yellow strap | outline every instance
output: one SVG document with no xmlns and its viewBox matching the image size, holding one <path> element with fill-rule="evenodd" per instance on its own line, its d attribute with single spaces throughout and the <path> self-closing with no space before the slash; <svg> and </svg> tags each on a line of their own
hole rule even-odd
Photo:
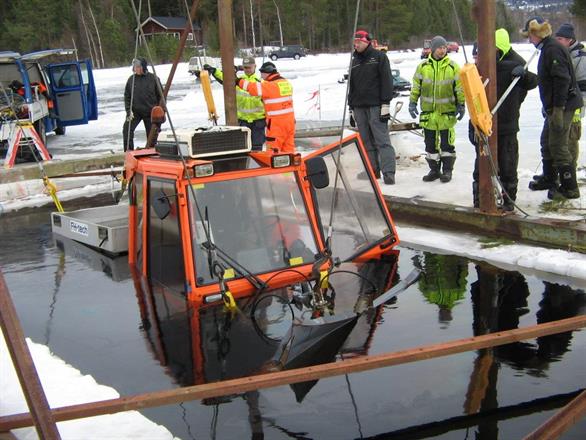
<svg viewBox="0 0 586 440">
<path fill-rule="evenodd" d="M 214 121 L 218 119 L 218 118 L 212 93 L 211 84 L 208 70 L 201 70 L 200 73 L 200 77 L 199 77 L 207 106 L 208 109 L 209 119 Z"/>
<path fill-rule="evenodd" d="M 57 189 L 55 185 L 51 182 L 47 176 L 43 176 L 43 182 L 58 211 L 59 212 L 64 212 L 64 210 L 57 196 Z"/>
</svg>

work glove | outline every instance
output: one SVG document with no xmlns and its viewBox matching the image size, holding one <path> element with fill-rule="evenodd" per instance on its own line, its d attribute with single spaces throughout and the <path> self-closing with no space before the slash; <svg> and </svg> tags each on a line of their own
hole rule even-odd
<svg viewBox="0 0 586 440">
<path fill-rule="evenodd" d="M 195 75 L 198 79 L 200 76 L 201 71 L 199 70 L 197 70 L 195 71 L 194 72 Z"/>
<path fill-rule="evenodd" d="M 216 68 L 208 64 L 204 64 L 203 69 L 208 71 L 210 75 L 214 75 Z"/>
<path fill-rule="evenodd" d="M 458 104 L 457 107 L 456 112 L 457 118 L 458 120 L 462 120 L 465 114 L 465 105 L 463 104 Z"/>
<path fill-rule="evenodd" d="M 380 121 L 385 123 L 389 121 L 390 119 L 390 105 L 388 104 L 382 104 L 381 106 L 379 120 L 380 118 Z"/>
<path fill-rule="evenodd" d="M 410 102 L 409 105 L 408 109 L 410 114 L 413 119 L 416 119 L 419 112 L 418 113 L 417 107 L 417 103 L 413 102 Z"/>
<path fill-rule="evenodd" d="M 550 117 L 550 123 L 552 127 L 553 128 L 557 130 L 562 130 L 563 128 L 564 108 L 562 107 L 553 107 Z"/>
<path fill-rule="evenodd" d="M 356 128 L 356 122 L 353 115 L 353 111 L 351 108 L 349 111 L 349 122 L 351 127 Z"/>
<path fill-rule="evenodd" d="M 525 66 L 519 65 L 513 68 L 511 72 L 512 77 L 516 78 L 517 77 L 521 77 L 521 78 L 525 75 L 526 71 L 524 67 Z"/>
<path fill-rule="evenodd" d="M 239 87 L 240 85 L 240 80 L 243 79 L 237 76 L 235 78 L 235 85 Z"/>
<path fill-rule="evenodd" d="M 127 112 L 126 119 L 126 121 L 130 123 L 134 118 L 134 116 L 132 112 Z"/>
</svg>

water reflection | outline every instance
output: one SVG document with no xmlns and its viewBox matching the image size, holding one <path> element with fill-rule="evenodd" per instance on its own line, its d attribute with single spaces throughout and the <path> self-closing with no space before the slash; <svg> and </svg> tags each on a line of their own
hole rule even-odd
<svg viewBox="0 0 586 440">
<path fill-rule="evenodd" d="M 240 312 L 234 315 L 220 306 L 191 307 L 183 295 L 140 277 L 136 272 L 132 271 L 142 323 L 141 328 L 156 358 L 179 385 L 186 386 L 242 377 L 280 369 L 286 369 L 332 361 L 340 351 L 346 358 L 366 353 L 381 309 L 370 309 L 349 325 L 337 326 L 328 331 L 310 329 L 311 336 L 295 342 L 296 348 L 286 345 L 291 342 L 285 336 L 292 323 L 291 310 L 303 317 L 310 313 L 305 303 L 303 284 L 273 290 L 265 293 L 258 301 L 248 298 L 238 301 Z M 334 316 L 363 311 L 374 297 L 373 284 L 380 293 L 390 288 L 397 266 L 398 252 L 394 251 L 382 258 L 359 263 L 346 263 L 334 271 L 330 278 L 336 300 L 332 303 Z M 299 402 L 316 382 L 292 385 Z M 250 319 L 253 313 L 256 319 Z"/>
<path fill-rule="evenodd" d="M 427 302 L 438 306 L 438 321 L 442 324 L 442 328 L 446 328 L 452 320 L 452 310 L 464 297 L 466 292 L 468 272 L 468 265 L 467 261 L 458 256 L 433 254 L 425 251 L 422 255 L 418 255 L 414 257 L 413 262 L 414 266 L 423 270 L 419 280 L 419 287 Z"/>
<path fill-rule="evenodd" d="M 364 438 L 427 438 L 440 435 L 444 438 L 522 438 L 576 396 L 576 389 L 584 386 L 584 331 L 561 334 L 463 355 L 321 381 L 297 404 L 295 393 L 287 386 L 249 394 L 144 411 L 149 418 L 169 428 L 179 438 Z M 175 384 L 187 385 L 258 373 L 273 368 L 279 342 L 264 339 L 243 315 L 229 322 L 221 311 L 210 307 L 197 313 L 187 307 L 183 296 L 173 295 L 132 276 L 123 257 L 119 264 L 100 255 L 82 256 L 83 251 L 52 240 L 46 212 L 32 217 L 2 219 L 0 259 L 26 335 L 36 342 L 48 342 L 51 351 L 101 383 L 115 387 L 122 396 L 169 388 Z M 416 284 L 391 304 L 363 313 L 333 359 L 381 353 L 443 340 L 515 328 L 586 313 L 585 291 L 518 272 L 508 272 L 462 259 L 456 264 L 457 292 L 455 301 L 429 301 L 430 272 L 421 284 Z M 367 287 L 356 278 L 341 276 L 333 280 L 337 291 L 348 285 L 355 295 L 335 297 L 336 308 L 364 310 L 369 295 L 356 295 Z M 352 268 L 378 283 L 377 290 L 399 278 L 385 262 Z M 408 274 L 413 264 L 432 268 L 431 259 L 418 250 L 402 249 L 397 272 Z M 271 338 L 282 334 L 279 303 L 272 303 L 269 316 L 277 315 L 277 320 L 264 327 Z M 437 322 L 440 304 L 451 304 L 452 321 Z M 444 289 L 449 283 L 435 280 Z M 240 308 L 250 311 L 245 301 Z M 467 270 L 464 284 L 460 277 Z"/>
</svg>

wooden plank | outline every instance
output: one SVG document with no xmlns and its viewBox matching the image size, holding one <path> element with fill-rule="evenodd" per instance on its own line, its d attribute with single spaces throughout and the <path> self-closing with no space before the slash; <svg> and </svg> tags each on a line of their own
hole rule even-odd
<svg viewBox="0 0 586 440">
<path fill-rule="evenodd" d="M 578 329 L 586 326 L 586 315 L 528 327 L 413 348 L 385 354 L 355 358 L 348 360 L 236 379 L 176 389 L 159 391 L 97 402 L 62 407 L 52 410 L 56 421 L 62 421 L 172 404 L 188 401 L 242 393 L 263 388 L 268 388 L 351 373 L 356 373 L 389 366 L 397 365 L 491 347 Z M 23 413 L 9 416 L 0 417 L 0 432 L 32 425 L 30 414 Z"/>
<path fill-rule="evenodd" d="M 585 390 L 561 410 L 525 438 L 524 440 L 550 440 L 559 438 L 559 437 L 582 418 L 586 415 L 586 390 Z"/>
<path fill-rule="evenodd" d="M 49 440 L 61 438 L 44 392 L 17 316 L 16 311 L 1 271 L 0 272 L 0 325 L 4 334 L 8 350 L 11 356 L 23 392 L 32 416 L 29 425 L 33 423 L 40 438 Z M 9 430 L 0 429 L 0 432 Z"/>
</svg>

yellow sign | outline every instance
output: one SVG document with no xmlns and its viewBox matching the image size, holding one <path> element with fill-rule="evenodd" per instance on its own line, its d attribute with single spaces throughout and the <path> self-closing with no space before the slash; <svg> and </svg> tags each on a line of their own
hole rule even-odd
<svg viewBox="0 0 586 440">
<path fill-rule="evenodd" d="M 282 96 L 291 96 L 292 94 L 292 88 L 291 84 L 287 81 L 279 81 L 278 84 L 279 89 L 281 97 Z"/>
</svg>

